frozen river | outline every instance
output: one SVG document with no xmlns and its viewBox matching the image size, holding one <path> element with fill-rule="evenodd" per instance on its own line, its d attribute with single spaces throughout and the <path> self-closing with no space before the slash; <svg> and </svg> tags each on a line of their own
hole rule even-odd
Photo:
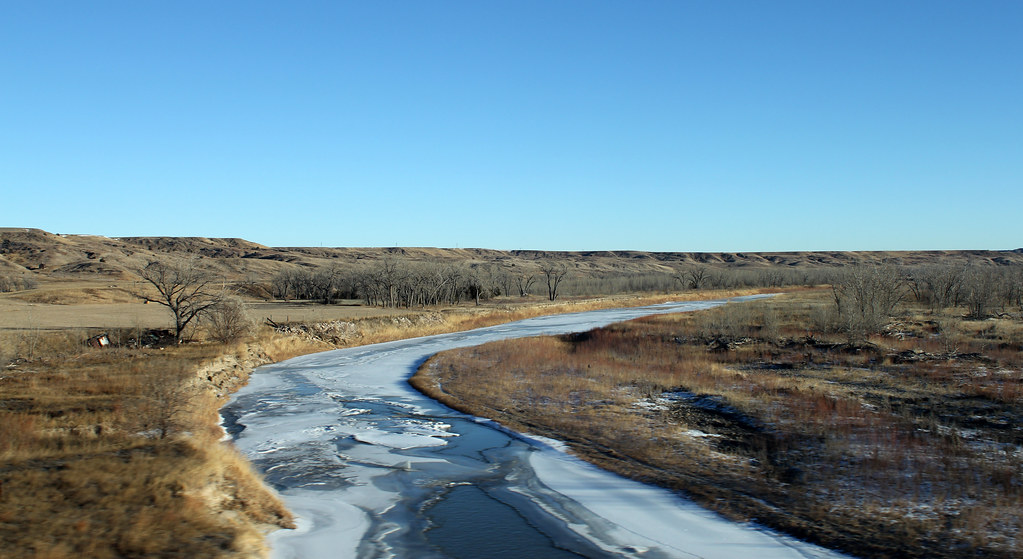
<svg viewBox="0 0 1023 559">
<path fill-rule="evenodd" d="M 839 555 L 751 525 L 729 522 L 670 492 L 608 474 L 564 453 L 557 442 L 515 434 L 445 407 L 413 390 L 406 381 L 421 363 L 435 352 L 508 338 L 575 332 L 647 315 L 704 309 L 725 301 L 678 303 L 542 317 L 488 328 L 313 354 L 257 369 L 248 383 L 223 410 L 224 422 L 237 447 L 252 460 L 297 516 L 298 529 L 278 531 L 269 536 L 274 558 L 420 558 L 737 557 L 782 558 L 830 557 Z"/>
</svg>

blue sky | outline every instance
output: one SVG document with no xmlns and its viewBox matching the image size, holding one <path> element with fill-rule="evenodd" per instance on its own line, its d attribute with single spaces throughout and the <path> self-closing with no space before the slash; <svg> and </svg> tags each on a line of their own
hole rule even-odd
<svg viewBox="0 0 1023 559">
<path fill-rule="evenodd" d="M 506 249 L 703 251 L 1012 249 L 1023 245 L 1023 2 L 638 1 L 110 2 L 0 2 L 0 226 L 31 226 L 62 233 L 241 237 L 272 246 L 456 246 Z"/>
</svg>

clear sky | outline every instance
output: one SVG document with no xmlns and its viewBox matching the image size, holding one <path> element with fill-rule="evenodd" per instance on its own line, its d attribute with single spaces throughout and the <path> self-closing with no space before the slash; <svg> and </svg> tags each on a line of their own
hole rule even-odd
<svg viewBox="0 0 1023 559">
<path fill-rule="evenodd" d="M 423 246 L 566 250 L 738 251 L 1017 248 L 1023 245 L 1023 12 L 1022 1 L 602 1 L 178 1 L 68 2 L 0 0 L 0 226 L 37 227 L 59 233 L 241 237 L 272 246 Z"/>
</svg>

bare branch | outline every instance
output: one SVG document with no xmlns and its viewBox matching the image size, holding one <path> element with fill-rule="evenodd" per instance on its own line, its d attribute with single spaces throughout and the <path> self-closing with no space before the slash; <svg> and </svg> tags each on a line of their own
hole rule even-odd
<svg viewBox="0 0 1023 559">
<path fill-rule="evenodd" d="M 179 344 L 182 340 L 182 333 L 189 324 L 200 315 L 217 304 L 221 298 L 221 293 L 212 287 L 217 278 L 211 272 L 197 266 L 194 259 L 182 262 L 170 263 L 158 261 L 153 262 L 138 271 L 139 276 L 157 291 L 157 295 L 141 292 L 137 295 L 147 301 L 167 306 L 175 320 L 175 339 Z"/>
</svg>

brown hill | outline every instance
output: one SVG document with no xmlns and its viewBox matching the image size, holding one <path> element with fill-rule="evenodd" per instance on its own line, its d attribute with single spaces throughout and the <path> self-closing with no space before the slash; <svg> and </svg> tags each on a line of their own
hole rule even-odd
<svg viewBox="0 0 1023 559">
<path fill-rule="evenodd" d="M 389 259 L 442 262 L 489 262 L 506 266 L 528 266 L 547 259 L 562 260 L 575 269 L 599 275 L 671 272 L 687 265 L 703 264 L 714 267 L 749 268 L 817 269 L 888 261 L 910 266 L 940 263 L 971 263 L 979 265 L 1023 265 L 1023 249 L 1012 251 L 973 250 L 969 251 L 839 251 L 744 253 L 609 251 L 585 251 L 563 252 L 532 250 L 502 251 L 498 250 L 413 247 L 363 248 L 269 247 L 238 238 L 169 237 L 134 237 L 112 238 L 90 235 L 60 235 L 29 228 L 0 228 L 0 273 L 27 273 L 37 278 L 68 279 L 132 279 L 135 271 L 151 261 L 172 257 L 193 256 L 203 260 L 208 267 L 231 278 L 267 277 L 290 267 L 314 267 L 337 263 L 343 265 Z"/>
</svg>

